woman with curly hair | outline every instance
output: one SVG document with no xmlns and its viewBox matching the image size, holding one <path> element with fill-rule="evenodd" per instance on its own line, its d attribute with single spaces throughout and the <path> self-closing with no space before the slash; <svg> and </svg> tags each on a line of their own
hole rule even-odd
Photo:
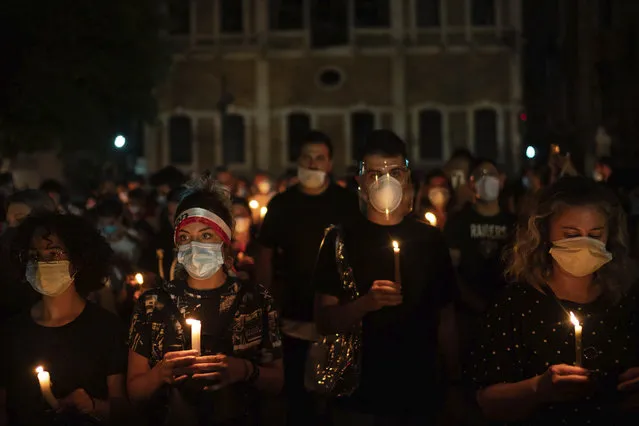
<svg viewBox="0 0 639 426">
<path fill-rule="evenodd" d="M 629 261 L 624 213 L 617 199 L 608 190 L 588 179 L 579 177 L 564 177 L 541 192 L 526 224 L 518 228 L 515 244 L 509 257 L 508 275 L 516 283 L 508 287 L 486 316 L 485 332 L 474 355 L 474 380 L 479 386 L 477 400 L 484 414 L 491 420 L 531 425 L 580 424 L 622 424 L 628 416 L 625 410 L 637 401 L 639 386 L 639 348 L 636 298 L 631 290 L 634 275 Z M 582 325 L 581 348 L 577 344 L 572 316 Z"/>
<path fill-rule="evenodd" d="M 176 210 L 174 240 L 178 249 L 176 279 L 142 294 L 133 315 L 129 340 L 128 392 L 132 400 L 149 404 L 150 424 L 211 425 L 258 425 L 256 410 L 259 390 L 277 394 L 283 385 L 283 373 L 280 332 L 272 298 L 264 288 L 238 279 L 233 271 L 232 241 L 234 224 L 228 191 L 209 177 L 205 177 L 188 185 Z M 188 320 L 198 320 L 201 326 L 200 344 L 191 339 L 192 330 Z"/>
<path fill-rule="evenodd" d="M 0 335 L 3 346 L 0 363 L 0 424 L 20 425 L 67 424 L 95 424 L 107 420 L 110 415 L 112 402 L 125 396 L 124 375 L 126 364 L 126 351 L 124 330 L 116 317 L 86 300 L 86 296 L 104 285 L 112 252 L 107 243 L 87 220 L 71 215 L 49 214 L 29 217 L 20 225 L 11 247 L 15 265 L 29 285 L 39 294 L 40 300 L 28 310 L 7 321 Z M 40 388 L 36 371 L 37 366 L 49 372 L 52 385 L 52 397 L 47 398 Z"/>
</svg>

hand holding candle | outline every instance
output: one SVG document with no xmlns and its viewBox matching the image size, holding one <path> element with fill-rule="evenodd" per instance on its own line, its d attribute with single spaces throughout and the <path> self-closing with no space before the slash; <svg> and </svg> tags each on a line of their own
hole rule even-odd
<svg viewBox="0 0 639 426">
<path fill-rule="evenodd" d="M 572 311 L 570 313 L 570 319 L 574 326 L 575 340 L 575 344 L 576 360 L 575 365 L 581 368 L 582 364 L 582 327 L 578 320 Z"/>
<path fill-rule="evenodd" d="M 201 323 L 199 320 L 191 319 L 187 319 L 185 322 L 191 326 L 191 349 L 198 352 L 198 354 L 201 354 Z"/>
<path fill-rule="evenodd" d="M 395 272 L 394 274 L 395 282 L 399 287 L 401 284 L 400 260 L 400 249 L 399 244 L 397 241 L 393 241 L 392 243 L 394 254 L 394 263 Z"/>
<path fill-rule="evenodd" d="M 51 381 L 49 372 L 45 371 L 42 366 L 38 366 L 35 371 L 37 375 L 42 395 L 47 402 L 52 408 L 57 409 L 59 405 L 58 401 L 53 394 L 51 388 Z"/>
</svg>

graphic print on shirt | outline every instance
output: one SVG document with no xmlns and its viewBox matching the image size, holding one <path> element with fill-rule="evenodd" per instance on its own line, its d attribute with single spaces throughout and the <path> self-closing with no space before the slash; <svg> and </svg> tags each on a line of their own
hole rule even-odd
<svg viewBox="0 0 639 426">
<path fill-rule="evenodd" d="M 479 254 L 485 259 L 489 259 L 498 256 L 504 242 L 508 237 L 509 230 L 507 225 L 483 224 L 478 224 L 474 223 L 469 225 L 470 239 L 479 240 L 478 243 Z"/>
</svg>

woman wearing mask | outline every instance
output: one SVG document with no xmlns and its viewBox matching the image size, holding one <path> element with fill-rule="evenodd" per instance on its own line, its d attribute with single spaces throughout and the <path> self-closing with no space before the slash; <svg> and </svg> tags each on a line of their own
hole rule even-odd
<svg viewBox="0 0 639 426">
<path fill-rule="evenodd" d="M 126 351 L 124 330 L 116 317 L 97 306 L 86 301 L 85 296 L 103 286 L 107 275 L 112 251 L 91 224 L 78 216 L 50 214 L 45 216 L 30 217 L 20 226 L 12 247 L 15 261 L 29 285 L 40 295 L 40 300 L 29 310 L 9 320 L 2 329 L 3 348 L 0 375 L 0 418 L 4 418 L 6 424 L 14 425 L 85 424 L 94 424 L 108 420 L 112 413 L 113 402 L 124 397 L 124 373 L 126 366 Z M 47 400 L 41 391 L 35 369 L 39 366 L 50 373 L 52 396 Z"/>
<path fill-rule="evenodd" d="M 473 357 L 474 379 L 481 389 L 477 392 L 477 400 L 485 415 L 495 421 L 532 425 L 579 424 L 623 424 L 632 418 L 625 410 L 637 401 L 639 386 L 639 356 L 636 299 L 630 287 L 634 276 L 629 265 L 624 214 L 617 199 L 606 189 L 585 178 L 565 177 L 543 190 L 527 224 L 518 227 L 516 243 L 510 257 L 508 274 L 518 284 L 508 287 L 486 315 L 483 336 Z M 571 321 L 571 312 L 580 324 L 580 347 L 575 336 L 577 329 Z"/>
<path fill-rule="evenodd" d="M 434 170 L 426 175 L 425 180 L 425 185 L 422 191 L 421 207 L 418 211 L 420 219 L 425 221 L 438 228 L 443 229 L 445 225 L 447 217 L 448 209 L 451 203 L 451 198 L 452 188 L 445 173 L 441 170 Z"/>
<path fill-rule="evenodd" d="M 142 295 L 133 317 L 130 333 L 128 384 L 129 395 L 135 401 L 152 403 L 155 424 L 165 423 L 166 413 L 170 414 L 168 421 L 182 424 L 233 425 L 251 425 L 257 422 L 255 411 L 259 391 L 278 393 L 282 385 L 283 375 L 278 320 L 272 298 L 263 288 L 238 280 L 233 273 L 231 249 L 233 221 L 228 194 L 208 176 L 189 185 L 176 211 L 175 241 L 180 268 L 177 279 Z M 195 319 L 201 322 L 201 350 L 192 350 L 191 330 L 185 319 Z M 178 403 L 182 409 L 173 412 Z"/>
</svg>

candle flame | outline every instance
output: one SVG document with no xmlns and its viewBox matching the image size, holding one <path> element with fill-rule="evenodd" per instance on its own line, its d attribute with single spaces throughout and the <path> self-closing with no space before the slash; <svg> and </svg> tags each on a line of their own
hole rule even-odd
<svg viewBox="0 0 639 426">
<path fill-rule="evenodd" d="M 260 210 L 260 214 L 263 218 L 266 215 L 268 210 L 267 207 L 262 207 Z"/>
<path fill-rule="evenodd" d="M 249 203 L 249 207 L 252 209 L 258 209 L 259 207 L 259 202 L 256 200 L 251 200 Z"/>
<path fill-rule="evenodd" d="M 36 373 L 39 374 L 43 372 L 44 372 L 44 368 L 42 366 L 38 366 L 35 370 Z"/>
<path fill-rule="evenodd" d="M 431 212 L 427 212 L 425 215 L 425 219 L 429 222 L 431 226 L 436 226 L 437 222 L 437 219 L 435 215 Z"/>
<path fill-rule="evenodd" d="M 393 248 L 397 250 L 398 248 L 399 250 L 399 243 L 396 241 L 392 241 L 392 244 Z"/>
<path fill-rule="evenodd" d="M 578 320 L 572 311 L 571 313 L 570 311 L 570 320 L 576 328 L 580 326 L 580 324 Z"/>
<path fill-rule="evenodd" d="M 141 273 L 137 273 L 136 275 L 135 273 L 135 281 L 140 285 L 144 284 L 144 278 L 142 274 Z"/>
<path fill-rule="evenodd" d="M 191 326 L 199 324 L 200 322 L 199 320 L 191 319 L 186 319 L 186 323 Z"/>
</svg>

